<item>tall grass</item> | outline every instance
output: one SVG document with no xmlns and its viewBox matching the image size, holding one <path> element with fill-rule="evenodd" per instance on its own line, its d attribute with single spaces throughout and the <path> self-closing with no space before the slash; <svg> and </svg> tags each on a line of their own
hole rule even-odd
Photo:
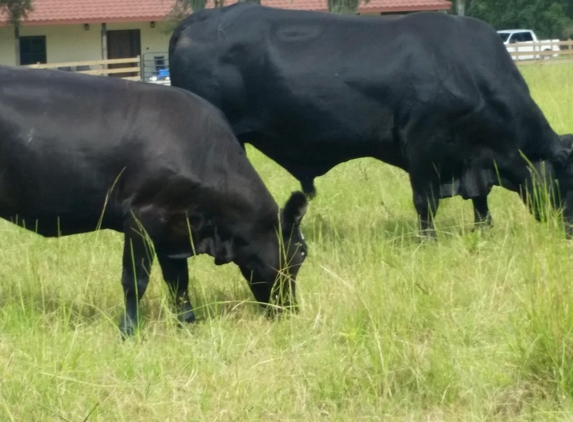
<svg viewBox="0 0 573 422">
<path fill-rule="evenodd" d="M 112 232 L 102 232 L 47 240 L 4 222 L 0 226 L 0 421 L 95 421 L 378 420 L 447 421 L 573 420 L 573 243 L 565 240 L 561 227 L 553 221 L 537 224 L 515 194 L 496 187 L 490 197 L 494 228 L 472 232 L 472 205 L 457 198 L 442 201 L 436 221 L 439 242 L 419 242 L 407 174 L 370 158 L 344 163 L 316 181 L 318 192 L 302 225 L 311 252 L 297 279 L 301 313 L 274 323 L 262 316 L 238 270 L 232 265 L 216 267 L 208 256 L 190 259 L 191 297 L 200 322 L 189 328 L 178 329 L 157 265 L 143 303 L 143 331 L 134 341 L 121 342 L 116 324 L 123 307 L 120 281 L 122 236 Z M 523 72 L 539 105 L 559 133 L 573 132 L 573 67 L 566 65 L 523 67 Z M 299 184 L 281 168 L 251 148 L 248 154 L 277 200 L 283 203 Z"/>
</svg>

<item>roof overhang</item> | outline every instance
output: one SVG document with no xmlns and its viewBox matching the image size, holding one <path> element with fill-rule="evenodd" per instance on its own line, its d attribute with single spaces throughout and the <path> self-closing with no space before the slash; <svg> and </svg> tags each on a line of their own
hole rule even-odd
<svg viewBox="0 0 573 422">
<path fill-rule="evenodd" d="M 40 10 L 31 13 L 29 19 L 26 19 L 21 22 L 21 26 L 40 26 L 63 25 L 90 24 L 111 23 L 144 22 L 155 21 L 159 22 L 167 20 L 169 9 L 162 1 L 160 10 L 155 9 L 154 11 L 148 10 L 149 15 L 144 14 L 137 16 L 137 12 L 128 16 L 119 16 L 111 17 L 105 14 L 99 16 L 97 9 L 84 18 L 69 16 L 62 19 L 34 19 L 35 14 L 38 18 L 45 13 Z M 426 2 L 431 4 L 426 4 L 414 1 L 410 3 L 406 0 L 400 5 L 398 1 L 388 2 L 390 5 L 380 5 L 380 2 L 375 0 L 367 3 L 361 2 L 358 11 L 359 14 L 370 13 L 404 13 L 420 11 L 443 11 L 451 8 L 451 2 L 443 0 L 437 0 Z M 326 0 L 316 0 L 298 5 L 299 2 L 291 0 L 291 5 L 295 7 L 287 10 L 311 10 L 321 12 L 328 12 L 326 5 Z M 8 21 L 6 13 L 0 13 L 0 27 L 5 27 L 11 25 Z M 274 7 L 272 0 L 262 0 L 263 5 Z M 57 13 L 52 10 L 49 17 L 57 17 Z M 228 5 L 234 3 L 238 0 L 227 0 Z M 212 4 L 212 0 L 208 0 L 208 4 Z"/>
<path fill-rule="evenodd" d="M 40 26 L 63 25 L 90 24 L 113 23 L 140 22 L 147 22 L 154 21 L 158 22 L 166 20 L 166 16 L 147 16 L 145 17 L 127 17 L 123 18 L 119 17 L 113 18 L 100 18 L 78 19 L 54 20 L 25 20 L 21 22 L 21 26 Z M 6 21 L 0 21 L 0 27 L 10 26 L 10 23 Z"/>
</svg>

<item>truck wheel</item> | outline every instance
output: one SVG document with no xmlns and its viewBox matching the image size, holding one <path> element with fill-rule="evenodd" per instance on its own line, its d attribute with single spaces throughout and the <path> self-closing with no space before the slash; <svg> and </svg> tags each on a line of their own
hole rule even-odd
<svg viewBox="0 0 573 422">
<path fill-rule="evenodd" d="M 547 60 L 551 58 L 551 55 L 543 55 L 541 57 L 543 60 Z M 546 50 L 543 50 L 543 52 L 549 52 L 552 50 L 548 49 L 544 49 Z"/>
</svg>

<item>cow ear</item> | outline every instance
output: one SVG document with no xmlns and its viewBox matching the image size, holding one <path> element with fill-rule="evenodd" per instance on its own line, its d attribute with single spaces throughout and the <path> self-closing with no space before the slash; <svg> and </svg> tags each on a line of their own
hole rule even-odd
<svg viewBox="0 0 573 422">
<path fill-rule="evenodd" d="M 286 203 L 281 216 L 282 223 L 284 228 L 290 231 L 294 226 L 298 226 L 306 212 L 308 204 L 306 196 L 300 191 L 297 191 L 292 193 L 290 197 Z"/>
</svg>

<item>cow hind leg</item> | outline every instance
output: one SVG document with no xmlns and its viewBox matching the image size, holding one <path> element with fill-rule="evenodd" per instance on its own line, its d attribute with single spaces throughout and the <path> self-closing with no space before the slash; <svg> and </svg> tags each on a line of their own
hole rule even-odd
<svg viewBox="0 0 573 422">
<path fill-rule="evenodd" d="M 314 178 L 310 177 L 305 177 L 307 178 L 300 179 L 301 187 L 303 191 L 303 192 L 308 199 L 313 199 L 316 195 L 316 189 L 314 185 Z"/>
<path fill-rule="evenodd" d="M 159 252 L 157 254 L 162 271 L 163 276 L 172 296 L 177 314 L 180 323 L 191 323 L 196 320 L 189 297 L 188 292 L 189 277 L 188 273 L 187 258 L 179 259 L 170 258 L 166 255 Z"/>
<path fill-rule="evenodd" d="M 125 239 L 123 256 L 122 284 L 124 293 L 125 305 L 125 314 L 121 317 L 119 326 L 121 334 L 125 337 L 129 337 L 133 335 L 138 327 L 139 317 L 139 303 L 147 288 L 149 280 L 151 266 L 153 261 L 153 253 L 148 241 L 141 232 L 139 228 L 129 226 L 125 231 Z"/>
<path fill-rule="evenodd" d="M 472 198 L 472 201 L 474 209 L 474 216 L 475 226 L 479 228 L 481 227 L 490 226 L 493 224 L 493 220 L 489 211 L 487 200 L 487 196 L 482 196 L 478 197 Z"/>
</svg>

